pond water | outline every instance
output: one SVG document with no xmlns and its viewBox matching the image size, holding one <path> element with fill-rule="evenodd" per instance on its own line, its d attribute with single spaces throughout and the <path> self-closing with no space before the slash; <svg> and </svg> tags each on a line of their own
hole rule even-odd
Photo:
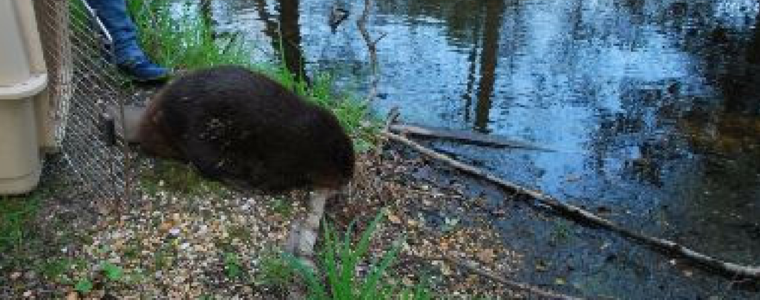
<svg viewBox="0 0 760 300">
<path fill-rule="evenodd" d="M 608 213 L 608 217 L 642 231 L 674 240 L 701 251 L 744 264 L 760 265 L 760 16 L 760 6 L 756 0 L 510 0 L 381 0 L 372 12 L 369 28 L 373 35 L 387 34 L 378 44 L 380 73 L 379 96 L 374 108 L 380 117 L 397 105 L 405 122 L 488 133 L 519 139 L 554 151 L 495 149 L 439 143 L 434 146 L 521 184 L 544 191 L 560 199 Z M 282 0 L 213 0 L 210 13 L 219 31 L 243 30 L 264 56 L 286 57 L 292 71 L 330 71 L 342 87 L 364 93 L 369 72 L 367 49 L 355 25 L 364 1 Z M 683 285 L 696 283 L 646 274 L 635 278 L 596 270 L 616 281 L 641 280 L 641 291 L 623 293 L 601 279 L 595 288 L 621 298 L 658 297 L 658 280 L 673 280 Z M 672 292 L 678 296 L 708 296 L 731 287 L 729 280 L 708 279 L 707 284 L 724 285 Z M 348 10 L 348 19 L 333 29 L 328 21 L 334 6 Z M 280 30 L 286 46 L 276 47 Z"/>
</svg>

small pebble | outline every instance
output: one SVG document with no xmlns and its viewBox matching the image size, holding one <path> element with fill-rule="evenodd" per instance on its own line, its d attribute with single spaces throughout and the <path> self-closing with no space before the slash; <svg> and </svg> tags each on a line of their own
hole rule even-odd
<svg viewBox="0 0 760 300">
<path fill-rule="evenodd" d="M 22 273 L 20 272 L 14 272 L 10 275 L 10 279 L 13 280 L 15 280 L 21 277 Z"/>
<path fill-rule="evenodd" d="M 171 229 L 170 230 L 169 232 L 171 236 L 175 237 L 179 236 L 180 232 L 180 229 L 176 227 L 175 227 Z"/>
<path fill-rule="evenodd" d="M 34 280 L 36 278 L 36 274 L 34 272 L 30 271 L 25 274 L 25 279 L 30 280 Z"/>
</svg>

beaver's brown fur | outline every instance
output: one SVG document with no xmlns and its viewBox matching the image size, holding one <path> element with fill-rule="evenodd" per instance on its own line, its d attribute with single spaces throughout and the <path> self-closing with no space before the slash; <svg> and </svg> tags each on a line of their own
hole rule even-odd
<svg viewBox="0 0 760 300">
<path fill-rule="evenodd" d="M 283 190 L 307 186 L 327 188 L 338 188 L 346 183 L 352 177 L 354 168 L 354 153 L 351 140 L 332 113 L 325 109 L 304 100 L 271 79 L 241 67 L 223 66 L 192 72 L 173 81 L 156 94 L 140 120 L 137 137 L 142 150 L 157 156 L 187 161 L 191 163 L 206 177 L 252 188 L 267 190 Z"/>
</svg>

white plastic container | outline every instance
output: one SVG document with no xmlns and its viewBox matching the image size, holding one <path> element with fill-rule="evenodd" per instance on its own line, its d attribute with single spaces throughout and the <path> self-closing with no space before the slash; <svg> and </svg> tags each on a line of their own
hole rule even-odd
<svg viewBox="0 0 760 300">
<path fill-rule="evenodd" d="M 44 90 L 47 84 L 47 78 L 32 2 L 28 0 L 0 0 L 0 58 L 0 195 L 22 194 L 33 190 L 38 183 L 41 171 L 40 146 L 42 142 L 40 138 L 48 129 L 43 125 L 48 122 L 39 117 L 46 115 L 47 110 Z"/>
</svg>

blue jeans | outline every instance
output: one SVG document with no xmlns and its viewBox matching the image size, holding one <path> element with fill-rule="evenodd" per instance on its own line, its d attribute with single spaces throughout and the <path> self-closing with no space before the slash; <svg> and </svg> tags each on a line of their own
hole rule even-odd
<svg viewBox="0 0 760 300">
<path fill-rule="evenodd" d="M 115 63 L 118 65 L 124 64 L 130 61 L 141 61 L 147 59 L 144 53 L 139 46 L 137 38 L 137 29 L 127 11 L 126 0 L 87 0 L 87 3 L 93 8 L 113 39 L 113 51 Z"/>
</svg>

